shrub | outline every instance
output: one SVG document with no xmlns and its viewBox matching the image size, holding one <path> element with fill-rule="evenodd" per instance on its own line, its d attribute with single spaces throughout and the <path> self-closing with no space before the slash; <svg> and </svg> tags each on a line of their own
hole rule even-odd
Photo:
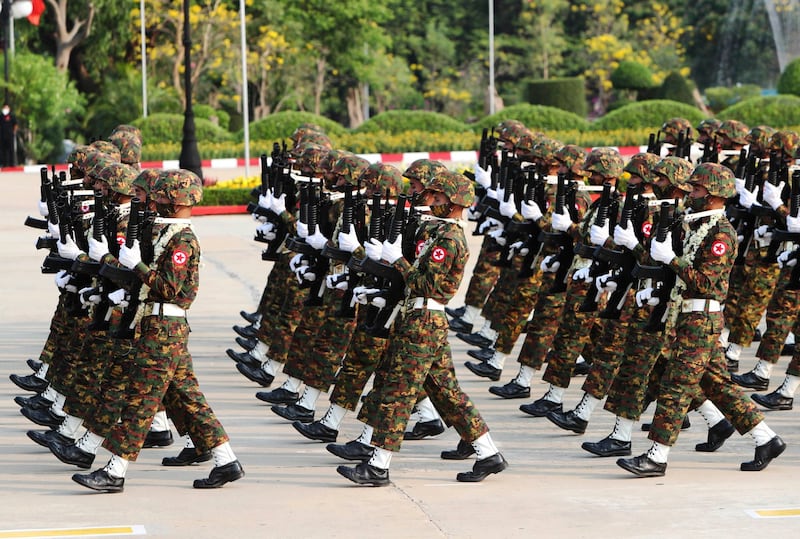
<svg viewBox="0 0 800 539">
<path fill-rule="evenodd" d="M 788 64 L 778 80 L 777 87 L 778 94 L 787 94 L 800 96 L 800 58 L 796 58 Z"/>
<path fill-rule="evenodd" d="M 393 110 L 378 114 L 365 122 L 352 132 L 359 133 L 370 133 L 381 132 L 396 134 L 411 131 L 446 132 L 461 132 L 468 131 L 469 127 L 463 123 L 447 115 L 435 112 L 407 110 Z"/>
<path fill-rule="evenodd" d="M 610 79 L 614 88 L 624 90 L 637 90 L 649 88 L 654 86 L 652 73 L 649 68 L 638 62 L 632 61 L 621 61 L 618 66 L 611 74 Z"/>
<path fill-rule="evenodd" d="M 745 85 L 738 85 L 734 87 L 710 87 L 705 90 L 705 96 L 709 107 L 715 111 L 721 111 L 739 102 L 749 98 L 760 96 L 761 90 L 759 86 L 751 84 Z"/>
<path fill-rule="evenodd" d="M 768 125 L 779 129 L 800 124 L 800 97 L 792 95 L 780 95 L 776 96 L 767 96 L 751 98 L 727 108 L 718 114 L 717 118 L 721 120 L 734 119 L 741 121 L 750 126 L 762 125 Z"/>
<path fill-rule="evenodd" d="M 671 72 L 664 80 L 658 92 L 659 99 L 664 99 L 687 104 L 694 106 L 694 98 L 692 90 L 692 86 L 679 72 Z"/>
<path fill-rule="evenodd" d="M 668 119 L 674 117 L 682 117 L 687 119 L 694 125 L 700 122 L 704 117 L 701 111 L 695 107 L 669 100 L 653 100 L 634 103 L 620 108 L 609 113 L 595 121 L 591 126 L 591 130 L 605 131 L 623 129 L 658 128 Z"/>
<path fill-rule="evenodd" d="M 311 123 L 320 126 L 329 136 L 345 133 L 346 129 L 338 123 L 324 117 L 307 112 L 295 111 L 285 111 L 273 114 L 261 120 L 251 122 L 249 135 L 251 140 L 271 140 L 276 141 L 288 138 L 301 123 Z M 238 141 L 243 141 L 243 130 L 239 130 L 236 135 Z"/>
<path fill-rule="evenodd" d="M 219 109 L 215 109 L 208 105 L 200 104 L 202 105 L 193 105 L 193 111 L 196 118 L 201 118 L 206 119 L 217 125 L 221 128 L 227 131 L 229 129 L 230 121 L 230 116 L 226 111 Z M 212 119 L 216 117 L 216 122 Z"/>
<path fill-rule="evenodd" d="M 333 138 L 334 147 L 342 148 L 357 153 L 398 153 L 420 151 L 472 150 L 477 148 L 480 142 L 480 136 L 476 133 L 470 131 L 464 132 L 446 132 L 409 131 L 402 133 L 394 134 L 382 132 L 345 134 Z"/>
<path fill-rule="evenodd" d="M 205 206 L 228 205 L 241 205 L 246 204 L 251 200 L 250 193 L 252 188 L 226 188 L 206 187 L 203 191 L 203 198 L 200 205 Z"/>
<path fill-rule="evenodd" d="M 583 118 L 587 115 L 588 109 L 585 94 L 585 80 L 581 77 L 566 78 L 529 81 L 527 85 L 527 100 L 533 104 L 552 107 L 571 112 Z"/>
<path fill-rule="evenodd" d="M 184 117 L 178 114 L 157 113 L 150 115 L 146 118 L 140 118 L 131 123 L 142 131 L 143 140 L 149 143 L 178 142 L 182 141 Z M 232 139 L 231 134 L 207 120 L 202 118 L 195 118 L 195 127 L 197 140 L 218 142 Z"/>
<path fill-rule="evenodd" d="M 492 115 L 485 117 L 471 126 L 477 133 L 484 128 L 494 127 L 502 121 L 508 119 L 518 120 L 530 129 L 535 131 L 565 129 L 587 129 L 589 124 L 583 117 L 554 107 L 526 104 L 521 104 L 508 107 Z"/>
</svg>

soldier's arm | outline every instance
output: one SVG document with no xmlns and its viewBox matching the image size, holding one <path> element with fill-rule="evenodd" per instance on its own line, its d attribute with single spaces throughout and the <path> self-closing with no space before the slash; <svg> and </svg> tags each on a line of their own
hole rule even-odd
<svg viewBox="0 0 800 539">
<path fill-rule="evenodd" d="M 143 282 L 150 287 L 151 293 L 165 302 L 169 302 L 176 298 L 183 287 L 196 278 L 196 271 L 200 254 L 199 245 L 193 235 L 189 236 L 184 233 L 179 233 L 171 239 L 165 247 L 158 264 L 158 271 L 151 270 L 148 266 L 141 262 L 134 270 Z"/>
<path fill-rule="evenodd" d="M 670 265 L 675 272 L 687 284 L 687 295 L 697 297 L 712 297 L 719 288 L 718 284 L 720 279 L 728 279 L 729 273 L 736 255 L 736 243 L 730 235 L 719 232 L 706 238 L 696 254 L 694 264 L 690 266 L 680 257 L 673 259 Z"/>
</svg>

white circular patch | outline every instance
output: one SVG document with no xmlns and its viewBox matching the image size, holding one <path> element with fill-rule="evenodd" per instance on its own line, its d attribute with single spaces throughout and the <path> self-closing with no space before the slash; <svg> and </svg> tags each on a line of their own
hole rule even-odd
<svg viewBox="0 0 800 539">
<path fill-rule="evenodd" d="M 444 248 L 440 247 L 436 247 L 432 250 L 431 257 L 435 262 L 440 263 L 446 259 L 447 252 Z"/>
<path fill-rule="evenodd" d="M 173 263 L 177 266 L 181 266 L 187 263 L 188 257 L 186 253 L 182 251 L 175 251 L 172 256 Z"/>
<path fill-rule="evenodd" d="M 723 256 L 727 251 L 727 247 L 724 242 L 718 240 L 713 243 L 711 247 L 711 252 L 716 256 Z"/>
<path fill-rule="evenodd" d="M 648 222 L 645 222 L 642 227 L 642 231 L 645 237 L 649 238 L 651 236 L 652 228 L 652 223 Z"/>
</svg>

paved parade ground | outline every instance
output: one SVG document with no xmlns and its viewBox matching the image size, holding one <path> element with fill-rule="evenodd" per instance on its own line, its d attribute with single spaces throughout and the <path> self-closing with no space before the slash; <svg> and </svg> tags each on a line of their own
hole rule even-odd
<svg viewBox="0 0 800 539">
<path fill-rule="evenodd" d="M 493 382 L 471 375 L 463 365 L 468 347 L 451 333 L 454 361 L 460 381 L 487 420 L 494 439 L 511 466 L 505 471 L 478 484 L 457 483 L 456 472 L 469 470 L 473 461 L 442 461 L 439 452 L 456 447 L 458 437 L 452 429 L 433 439 L 406 443 L 393 460 L 390 474 L 393 485 L 385 488 L 356 487 L 334 471 L 341 461 L 324 450 L 324 444 L 309 442 L 253 395 L 261 388 L 240 375 L 224 350 L 236 346 L 231 326 L 242 323 L 238 310 L 255 308 L 270 266 L 260 260 L 261 245 L 252 241 L 254 222 L 249 215 L 194 217 L 203 255 L 200 292 L 190 311 L 190 348 L 201 387 L 231 437 L 231 444 L 245 470 L 246 477 L 219 490 L 194 490 L 191 480 L 207 476 L 211 463 L 185 468 L 163 468 L 161 458 L 178 454 L 182 441 L 170 447 L 144 450 L 128 472 L 122 494 L 95 494 L 69 479 L 79 469 L 63 464 L 24 434 L 36 427 L 21 415 L 12 397 L 23 393 L 8 379 L 10 373 L 29 374 L 25 359 L 37 358 L 46 337 L 57 294 L 52 275 L 42 275 L 38 269 L 45 253 L 33 248 L 38 231 L 22 226 L 26 215 L 37 216 L 38 174 L 1 173 L 0 340 L 0 537 L 121 536 L 139 533 L 158 538 L 371 537 L 593 537 L 792 537 L 800 527 L 800 411 L 766 412 L 768 425 L 788 443 L 787 451 L 762 472 L 739 472 L 739 463 L 753 459 L 753 439 L 734 435 L 716 454 L 696 453 L 693 445 L 706 439 L 706 428 L 700 415 L 691 412 L 692 428 L 683 432 L 671 452 L 665 478 L 638 479 L 615 465 L 615 458 L 597 458 L 580 449 L 581 441 L 598 441 L 610 432 L 614 418 L 598 406 L 584 436 L 565 433 L 544 418 L 533 418 L 518 411 L 518 406 L 541 396 L 547 387 L 536 372 L 530 400 L 503 400 L 487 393 Z M 345 442 L 360 433 L 360 424 L 349 413 L 338 438 Z M 574 378 L 565 396 L 565 410 L 577 404 L 583 378 Z M 507 361 L 500 385 L 516 375 L 519 344 Z M 789 358 L 782 358 L 772 375 L 770 391 L 782 381 Z M 635 425 L 633 455 L 643 453 L 650 445 Z M 742 373 L 754 365 L 753 346 L 742 353 Z M 481 238 L 469 235 L 472 268 Z M 452 304 L 461 306 L 469 272 Z M 110 455 L 101 449 L 95 464 L 102 466 Z M 317 406 L 318 416 L 328 407 L 324 395 Z M 286 378 L 279 374 L 273 388 Z M 643 416 L 649 422 L 653 406 Z"/>
</svg>

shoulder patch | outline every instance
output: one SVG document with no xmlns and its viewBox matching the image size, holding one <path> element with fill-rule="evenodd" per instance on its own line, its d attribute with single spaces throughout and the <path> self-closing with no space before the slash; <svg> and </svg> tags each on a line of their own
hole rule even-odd
<svg viewBox="0 0 800 539">
<path fill-rule="evenodd" d="M 653 226 L 651 222 L 644 222 L 642 226 L 642 232 L 644 236 L 644 237 L 648 238 L 651 236 L 652 230 L 652 226 Z"/>
<path fill-rule="evenodd" d="M 172 259 L 173 263 L 177 266 L 182 266 L 186 264 L 188 260 L 188 256 L 186 252 L 179 250 L 175 250 L 172 255 Z"/>
<path fill-rule="evenodd" d="M 431 259 L 435 262 L 439 263 L 443 262 L 446 258 L 448 254 L 447 250 L 441 246 L 437 246 L 432 249 L 431 255 Z"/>
<path fill-rule="evenodd" d="M 711 251 L 715 256 L 720 257 L 724 255 L 727 251 L 727 247 L 726 243 L 720 240 L 717 240 L 712 243 L 711 247 Z"/>
</svg>

